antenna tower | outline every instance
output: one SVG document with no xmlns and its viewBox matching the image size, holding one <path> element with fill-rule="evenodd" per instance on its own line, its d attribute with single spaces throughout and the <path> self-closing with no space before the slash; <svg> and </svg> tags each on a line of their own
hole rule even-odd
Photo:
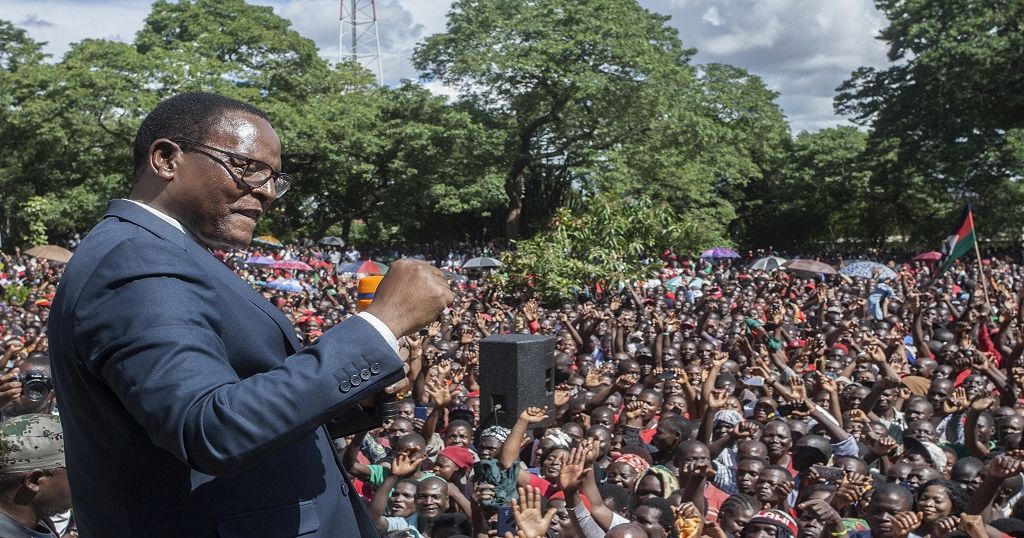
<svg viewBox="0 0 1024 538">
<path fill-rule="evenodd" d="M 339 61 L 354 61 L 376 74 L 379 84 L 383 84 L 383 80 L 378 33 L 376 6 L 376 0 L 340 0 Z"/>
</svg>

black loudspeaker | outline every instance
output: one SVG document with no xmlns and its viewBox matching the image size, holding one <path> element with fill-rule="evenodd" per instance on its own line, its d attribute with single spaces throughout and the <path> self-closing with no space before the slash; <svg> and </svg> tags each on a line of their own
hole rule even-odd
<svg viewBox="0 0 1024 538">
<path fill-rule="evenodd" d="M 489 336 L 480 342 L 480 421 L 481 429 L 494 424 L 508 428 L 512 427 L 523 409 L 533 406 L 554 408 L 554 362 L 553 357 L 555 338 L 550 336 L 511 334 Z M 532 427 L 543 427 L 543 422 Z"/>
</svg>

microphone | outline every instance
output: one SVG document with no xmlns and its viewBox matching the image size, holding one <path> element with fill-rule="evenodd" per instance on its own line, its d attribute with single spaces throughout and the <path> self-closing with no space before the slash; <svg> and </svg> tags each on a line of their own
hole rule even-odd
<svg viewBox="0 0 1024 538">
<path fill-rule="evenodd" d="M 393 395 L 388 395 L 380 392 L 376 397 L 377 399 L 377 411 L 382 419 L 386 421 L 394 418 L 399 415 L 399 400 Z"/>
</svg>

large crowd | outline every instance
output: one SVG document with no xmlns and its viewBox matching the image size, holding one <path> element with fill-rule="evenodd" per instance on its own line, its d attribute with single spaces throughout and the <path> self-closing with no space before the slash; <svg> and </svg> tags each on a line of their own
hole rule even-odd
<svg viewBox="0 0 1024 538">
<path fill-rule="evenodd" d="M 802 272 L 751 270 L 749 260 L 705 260 L 661 253 L 666 268 L 628 284 L 583 287 L 576 301 L 547 305 L 524 289 L 513 293 L 496 288 L 484 272 L 459 269 L 479 247 L 420 250 L 421 257 L 447 270 L 456 298 L 451 308 L 418 334 L 400 339 L 400 355 L 409 359 L 416 382 L 399 403 L 398 415 L 376 430 L 336 441 L 340 457 L 384 536 L 460 536 L 591 537 L 830 538 L 855 537 L 1024 536 L 1024 449 L 1024 361 L 1024 268 L 1009 258 L 992 257 L 980 268 L 965 258 L 940 275 L 936 263 L 885 259 L 896 278 L 825 276 Z M 305 344 L 357 312 L 359 275 L 338 272 L 337 267 L 367 256 L 351 248 L 254 247 L 249 251 L 216 254 L 288 316 Z M 0 396 L 3 417 L 60 410 L 49 379 L 45 324 L 63 265 L 17 253 L 0 255 L 0 328 L 4 365 Z M 523 408 L 511 429 L 480 416 L 480 341 L 492 334 L 528 333 L 554 336 L 556 388 L 551 406 Z M 276 268 L 258 259 L 307 263 L 307 270 Z M 297 287 L 273 285 L 295 280 Z"/>
</svg>

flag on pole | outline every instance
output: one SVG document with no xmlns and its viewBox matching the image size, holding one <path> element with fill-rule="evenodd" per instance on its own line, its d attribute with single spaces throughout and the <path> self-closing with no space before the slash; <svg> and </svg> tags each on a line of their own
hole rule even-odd
<svg viewBox="0 0 1024 538">
<path fill-rule="evenodd" d="M 947 237 L 942 246 L 942 257 L 940 261 L 940 274 L 950 268 L 954 261 L 970 251 L 975 246 L 976 238 L 973 217 L 969 204 L 967 205 L 951 235 Z"/>
</svg>

